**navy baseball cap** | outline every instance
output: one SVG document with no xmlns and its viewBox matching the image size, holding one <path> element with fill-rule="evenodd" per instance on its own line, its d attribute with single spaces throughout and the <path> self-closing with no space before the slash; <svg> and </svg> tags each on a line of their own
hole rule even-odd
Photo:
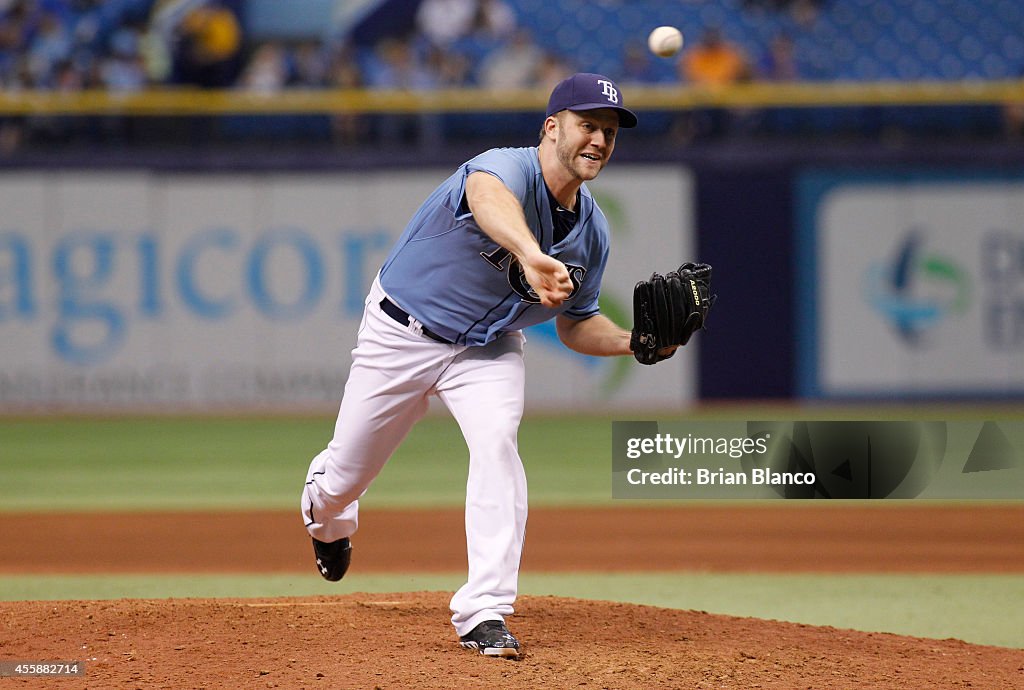
<svg viewBox="0 0 1024 690">
<path fill-rule="evenodd" d="M 588 73 L 577 73 L 557 84 L 551 93 L 545 118 L 564 110 L 583 111 L 610 107 L 618 112 L 620 127 L 631 128 L 637 126 L 637 116 L 623 105 L 622 92 L 612 80 L 600 74 Z"/>
</svg>

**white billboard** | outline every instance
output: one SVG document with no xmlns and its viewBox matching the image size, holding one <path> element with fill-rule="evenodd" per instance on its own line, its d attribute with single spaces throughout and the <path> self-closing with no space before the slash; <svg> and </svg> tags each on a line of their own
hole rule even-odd
<svg viewBox="0 0 1024 690">
<path fill-rule="evenodd" d="M 861 175 L 855 178 L 820 176 L 804 181 L 802 201 L 802 237 L 807 255 L 802 263 L 805 335 L 801 360 L 802 392 L 808 395 L 867 396 L 885 395 L 962 396 L 1000 396 L 1024 393 L 1024 181 L 1017 179 L 914 175 L 897 178 Z"/>
<path fill-rule="evenodd" d="M 432 168 L 415 172 L 215 174 L 170 174 L 155 172 L 19 172 L 0 176 L 0 411 L 32 410 L 327 409 L 337 406 L 347 371 L 366 290 L 386 254 L 421 200 L 452 171 Z M 605 279 L 607 310 L 629 319 L 632 284 L 653 270 L 666 271 L 693 257 L 693 210 L 691 177 L 675 167 L 612 168 L 592 186 L 614 226 L 612 257 Z M 626 359 L 596 360 L 573 354 L 554 341 L 553 327 L 528 330 L 528 402 L 535 409 L 599 409 L 682 406 L 696 391 L 693 350 L 648 371 Z"/>
</svg>

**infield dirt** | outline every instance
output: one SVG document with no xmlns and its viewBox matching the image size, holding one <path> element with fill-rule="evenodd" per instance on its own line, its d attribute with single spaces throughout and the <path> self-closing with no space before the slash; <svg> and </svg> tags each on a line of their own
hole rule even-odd
<svg viewBox="0 0 1024 690">
<path fill-rule="evenodd" d="M 521 597 L 509 625 L 525 646 L 520 660 L 487 659 L 458 647 L 447 619 L 448 591 L 260 600 L 194 599 L 28 602 L 0 602 L 0 658 L 86 661 L 86 677 L 60 679 L 61 688 L 519 688 L 1007 688 L 1024 686 L 1024 650 L 847 630 L 616 603 L 548 597 Z M 717 507 L 534 510 L 531 514 L 523 571 L 579 570 L 797 572 L 1024 572 L 1024 506 L 918 506 L 870 507 L 831 505 L 787 508 Z M 4 573 L 105 572 L 310 572 L 309 543 L 295 513 L 152 514 L 4 515 L 0 523 Z M 463 570 L 460 511 L 365 511 L 352 566 L 367 572 Z M 55 679 L 2 679 L 17 687 L 54 687 Z"/>
</svg>

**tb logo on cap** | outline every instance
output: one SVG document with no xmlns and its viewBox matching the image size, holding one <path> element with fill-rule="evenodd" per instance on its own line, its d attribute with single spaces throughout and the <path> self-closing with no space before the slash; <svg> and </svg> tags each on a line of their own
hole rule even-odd
<svg viewBox="0 0 1024 690">
<path fill-rule="evenodd" d="M 618 103 L 619 99 L 618 92 L 613 83 L 607 80 L 597 80 L 597 83 L 603 86 L 602 94 L 612 103 Z"/>
</svg>

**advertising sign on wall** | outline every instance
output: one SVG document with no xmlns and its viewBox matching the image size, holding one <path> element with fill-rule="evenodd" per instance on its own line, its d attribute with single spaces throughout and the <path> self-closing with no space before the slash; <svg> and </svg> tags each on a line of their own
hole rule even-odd
<svg viewBox="0 0 1024 690">
<path fill-rule="evenodd" d="M 153 172 L 17 172 L 0 176 L 0 411 L 57 407 L 77 409 L 323 409 L 336 407 L 344 382 L 367 287 L 418 204 L 450 170 L 384 171 L 361 174 L 172 174 Z M 605 277 L 604 310 L 622 323 L 629 322 L 632 283 L 654 270 L 666 271 L 690 257 L 692 242 L 691 179 L 677 168 L 609 169 L 593 187 L 614 228 L 612 258 Z M 624 358 L 597 360 L 573 354 L 556 342 L 553 326 L 528 331 L 528 402 L 538 408 L 601 408 L 633 405 L 679 406 L 691 398 L 695 389 L 693 352 L 681 355 L 653 373 Z"/>
<path fill-rule="evenodd" d="M 1003 396 L 1024 393 L 1024 179 L 989 176 L 947 175 L 853 175 L 807 174 L 801 181 L 798 261 L 800 273 L 800 390 L 806 396 Z"/>
</svg>

